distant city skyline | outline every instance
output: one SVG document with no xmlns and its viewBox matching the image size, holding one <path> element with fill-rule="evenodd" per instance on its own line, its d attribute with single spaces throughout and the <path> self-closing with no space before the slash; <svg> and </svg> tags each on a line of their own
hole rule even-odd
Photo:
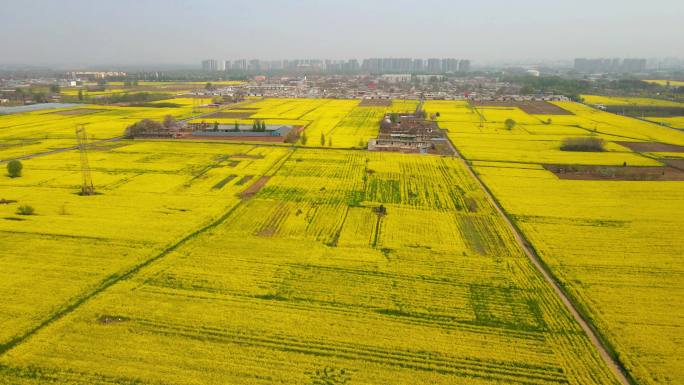
<svg viewBox="0 0 684 385">
<path fill-rule="evenodd" d="M 467 59 L 445 58 L 370 58 L 359 59 L 353 58 L 345 60 L 319 59 L 286 59 L 282 60 L 238 59 L 230 60 L 206 59 L 201 61 L 201 70 L 206 71 L 239 71 L 243 72 L 312 70 L 319 71 L 354 73 L 360 72 L 373 73 L 389 72 L 394 73 L 404 72 L 409 73 L 446 73 L 467 72 L 471 71 L 471 61 Z"/>
<path fill-rule="evenodd" d="M 539 60 L 572 60 L 579 57 L 663 58 L 684 56 L 684 1 L 656 0 L 644 4 L 612 0 L 601 1 L 549 2 L 522 0 L 512 4 L 503 0 L 463 3 L 444 0 L 427 0 L 419 3 L 405 0 L 346 1 L 340 2 L 306 0 L 245 2 L 198 0 L 122 0 L 114 2 L 26 0 L 5 2 L 0 19 L 0 64 L 57 65 L 85 66 L 102 65 L 140 65 L 163 64 L 192 65 L 206 58 L 229 59 L 237 58 L 271 60 L 286 58 L 319 58 L 342 59 L 372 57 L 465 57 L 478 64 Z"/>
</svg>

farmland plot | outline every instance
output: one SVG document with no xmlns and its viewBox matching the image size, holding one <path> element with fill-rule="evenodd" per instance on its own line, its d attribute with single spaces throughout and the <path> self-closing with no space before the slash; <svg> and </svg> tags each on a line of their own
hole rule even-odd
<svg viewBox="0 0 684 385">
<path fill-rule="evenodd" d="M 677 384 L 684 375 L 681 359 L 684 336 L 681 326 L 684 322 L 683 304 L 684 290 L 680 260 L 684 252 L 684 243 L 680 237 L 684 214 L 684 181 L 566 180 L 543 167 L 545 163 L 591 167 L 619 170 L 621 165 L 657 167 L 663 167 L 662 175 L 666 175 L 665 164 L 672 161 L 676 166 L 681 153 L 656 151 L 675 151 L 684 139 L 682 132 L 641 121 L 596 110 L 574 103 L 556 103 L 576 114 L 572 116 L 549 116 L 554 123 L 535 125 L 523 124 L 509 130 L 487 124 L 475 131 L 453 122 L 449 127 L 449 136 L 467 159 L 530 242 L 546 265 L 587 315 L 635 381 L 640 384 Z M 598 136 L 607 141 L 606 151 L 589 153 L 559 151 L 561 135 L 544 130 L 556 131 L 563 127 L 585 130 L 584 136 Z"/>
<path fill-rule="evenodd" d="M 279 159 L 286 154 L 288 150 L 235 146 L 158 142 L 121 142 L 118 147 L 89 153 L 96 196 L 77 196 L 81 179 L 78 153 L 68 152 L 24 161 L 23 177 L 19 178 L 0 177 L 0 198 L 10 203 L 0 204 L 0 294 L 3 300 L 0 312 L 0 348 L 11 343 L 72 303 L 78 302 L 85 295 L 152 258 L 178 239 L 207 224 L 239 201 L 237 193 L 248 187 L 229 183 L 218 189 L 212 187 L 229 175 L 262 175 Z M 31 205 L 35 210 L 35 215 L 16 215 L 19 205 Z M 240 154 L 252 154 L 252 159 L 240 158 Z"/>
<path fill-rule="evenodd" d="M 684 182 L 636 182 L 559 180 L 546 170 L 517 169 L 515 173 L 496 167 L 476 167 L 483 179 L 530 240 L 544 261 L 591 317 L 632 375 L 641 384 L 678 384 L 684 376 L 684 367 L 680 359 L 684 353 L 684 333 L 681 326 L 684 322 L 684 271 L 681 266 L 684 244 L 681 237 L 681 229 L 684 225 Z"/>
<path fill-rule="evenodd" d="M 457 159 L 349 151 L 299 149 L 277 163 L 266 184 L 256 194 L 239 202 L 217 223 L 154 262 L 108 288 L 0 357 L 0 383 L 24 384 L 55 383 L 85 384 L 96 383 L 193 384 L 222 383 L 251 384 L 424 384 L 616 384 L 584 333 L 515 243 L 504 222 Z"/>
<path fill-rule="evenodd" d="M 244 110 L 240 116 L 230 117 L 209 117 L 193 120 L 192 123 L 205 122 L 217 122 L 221 124 L 251 124 L 256 120 L 261 120 L 270 125 L 288 125 L 305 127 L 306 144 L 300 141 L 299 145 L 310 147 L 350 148 L 365 148 L 369 139 L 377 137 L 380 121 L 387 112 L 414 112 L 418 102 L 414 100 L 394 100 L 378 105 L 361 106 L 359 100 L 315 99 L 265 99 L 250 104 L 248 109 Z"/>
<path fill-rule="evenodd" d="M 181 100 L 181 107 L 167 108 L 120 107 L 85 105 L 75 108 L 32 112 L 0 116 L 0 161 L 45 151 L 76 146 L 75 129 L 79 124 L 86 127 L 89 138 L 95 140 L 107 139 L 122 136 L 126 127 L 142 119 L 148 118 L 160 121 L 167 115 L 171 115 L 179 119 L 190 117 L 193 113 L 191 104 L 187 104 Z"/>
</svg>

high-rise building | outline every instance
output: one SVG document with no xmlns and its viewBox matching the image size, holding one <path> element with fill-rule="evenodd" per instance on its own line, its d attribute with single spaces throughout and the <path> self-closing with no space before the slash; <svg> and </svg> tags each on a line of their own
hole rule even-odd
<svg viewBox="0 0 684 385">
<path fill-rule="evenodd" d="M 442 64 L 440 59 L 436 58 L 431 58 L 427 59 L 427 72 L 432 73 L 438 73 L 442 72 L 441 64 Z"/>
<path fill-rule="evenodd" d="M 459 67 L 459 62 L 457 59 L 451 58 L 445 58 L 447 59 L 442 59 L 442 72 L 449 73 L 454 73 L 458 71 Z"/>
<path fill-rule="evenodd" d="M 233 63 L 232 69 L 235 70 L 239 71 L 243 71 L 247 70 L 247 60 L 245 59 L 238 59 L 240 60 L 235 60 Z"/>
<path fill-rule="evenodd" d="M 217 71 L 218 69 L 218 61 L 214 59 L 207 59 L 202 61 L 202 70 L 207 72 L 212 71 Z"/>
<path fill-rule="evenodd" d="M 590 59 L 582 58 L 576 58 L 574 64 L 574 69 L 581 73 L 613 73 L 617 72 L 636 73 L 645 71 L 646 69 L 647 59 L 626 59 L 622 60 L 618 58 L 609 59 L 603 58 Z"/>
<path fill-rule="evenodd" d="M 460 72 L 467 73 L 465 72 L 470 72 L 471 68 L 471 65 L 470 60 L 465 60 L 465 59 L 459 61 L 458 70 Z"/>
<path fill-rule="evenodd" d="M 224 63 L 224 70 L 226 71 L 230 71 L 232 68 L 231 62 L 230 60 L 226 60 Z"/>
<path fill-rule="evenodd" d="M 283 68 L 283 62 L 280 60 L 273 60 L 275 61 L 270 61 L 269 64 L 270 70 L 282 70 Z"/>
<path fill-rule="evenodd" d="M 424 70 L 424 63 L 423 59 L 414 59 L 412 62 L 412 71 L 415 72 L 423 72 Z"/>
<path fill-rule="evenodd" d="M 629 73 L 637 73 L 644 72 L 646 69 L 647 59 L 624 59 L 622 66 L 622 71 Z"/>
<path fill-rule="evenodd" d="M 347 72 L 358 72 L 360 69 L 360 65 L 357 59 L 352 59 L 348 60 L 343 69 Z"/>
<path fill-rule="evenodd" d="M 253 59 L 249 61 L 248 70 L 249 71 L 253 71 L 253 72 L 262 70 L 261 69 L 261 63 L 259 59 Z"/>
<path fill-rule="evenodd" d="M 362 69 L 367 72 L 374 73 L 376 74 L 382 72 L 382 71 L 381 67 L 382 63 L 381 59 L 375 58 L 367 58 L 369 59 L 364 59 L 362 63 Z"/>
</svg>

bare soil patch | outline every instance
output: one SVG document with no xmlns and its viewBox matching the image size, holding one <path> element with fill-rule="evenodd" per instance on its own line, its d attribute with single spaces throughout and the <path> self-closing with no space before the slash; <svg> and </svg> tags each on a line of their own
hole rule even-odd
<svg viewBox="0 0 684 385">
<path fill-rule="evenodd" d="M 684 171 L 670 166 L 656 167 L 614 166 L 578 165 L 551 165 L 547 164 L 543 167 L 549 171 L 553 172 L 559 179 L 576 180 L 604 180 L 627 181 L 684 181 Z"/>
<path fill-rule="evenodd" d="M 263 176 L 260 178 L 254 183 L 250 186 L 244 191 L 242 192 L 241 197 L 244 199 L 248 199 L 252 197 L 257 194 L 264 185 L 270 180 L 270 176 Z"/>
<path fill-rule="evenodd" d="M 637 152 L 684 152 L 684 146 L 670 144 L 658 142 L 615 142 L 618 144 Z"/>
<path fill-rule="evenodd" d="M 543 101 L 479 101 L 472 104 L 483 107 L 516 107 L 531 115 L 539 114 L 544 115 L 574 115 L 573 113 L 549 102 Z"/>
<path fill-rule="evenodd" d="M 383 106 L 387 106 L 387 107 L 391 106 L 392 102 L 390 99 L 364 99 L 359 103 L 358 107 L 368 107 Z"/>
<path fill-rule="evenodd" d="M 78 109 L 75 109 L 60 111 L 51 112 L 51 114 L 70 116 L 84 115 L 97 113 L 100 112 L 107 111 L 103 109 L 76 108 Z"/>
<path fill-rule="evenodd" d="M 680 170 L 684 171 L 684 158 L 682 159 L 659 159 L 659 161 L 663 162 L 669 166 Z"/>
</svg>

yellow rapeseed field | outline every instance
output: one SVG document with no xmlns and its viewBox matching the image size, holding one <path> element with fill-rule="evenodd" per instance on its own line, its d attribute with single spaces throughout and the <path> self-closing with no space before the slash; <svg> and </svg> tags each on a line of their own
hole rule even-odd
<svg viewBox="0 0 684 385">
<path fill-rule="evenodd" d="M 263 121 L 267 124 L 276 125 L 280 124 L 287 125 L 301 126 L 305 128 L 306 144 L 300 141 L 299 145 L 310 147 L 350 148 L 365 148 L 369 139 L 377 136 L 380 119 L 388 112 L 414 112 L 418 101 L 410 100 L 394 100 L 390 106 L 359 106 L 359 100 L 317 99 L 265 99 L 251 103 L 239 112 L 245 112 L 250 114 L 248 118 L 213 118 L 209 117 L 192 120 L 191 123 L 203 122 L 229 124 L 237 123 L 242 124 L 250 124 L 257 120 Z"/>
<path fill-rule="evenodd" d="M 658 123 L 660 123 L 670 127 L 680 129 L 684 129 L 684 116 L 679 116 L 677 117 L 645 117 L 644 119 Z"/>
<path fill-rule="evenodd" d="M 302 99 L 254 99 L 232 110 L 267 123 L 303 125 L 309 141 L 292 146 L 191 141 L 120 140 L 91 146 L 89 156 L 96 196 L 77 195 L 81 181 L 79 153 L 71 150 L 25 160 L 21 178 L 0 177 L 0 385 L 77 384 L 463 384 L 487 385 L 618 384 L 617 380 L 555 292 L 526 257 L 505 220 L 459 158 L 359 151 L 377 133 L 379 120 L 386 112 L 414 111 L 417 101 L 394 101 L 388 106 L 360 106 L 358 100 Z M 438 122 L 540 256 L 639 385 L 675 385 L 684 374 L 680 361 L 683 281 L 678 259 L 684 252 L 680 232 L 684 209 L 683 181 L 647 181 L 562 180 L 544 168 L 546 164 L 657 167 L 682 155 L 671 148 L 639 153 L 618 142 L 659 142 L 684 145 L 684 133 L 664 126 L 610 114 L 577 103 L 556 103 L 570 115 L 531 115 L 515 107 L 473 107 L 465 101 L 427 101 L 423 107 Z M 193 117 L 194 101 L 175 98 L 181 108 L 88 107 L 0 116 L 0 159 L 72 146 L 74 125 L 86 123 L 92 139 L 111 138 L 140 118 Z M 562 152 L 560 146 L 567 137 L 595 137 L 605 140 L 605 152 Z M 35 215 L 19 215 L 22 204 L 35 208 Z M 515 119 L 516 127 L 505 128 L 506 119 Z"/>
<path fill-rule="evenodd" d="M 35 384 L 47 382 L 77 384 L 105 383 L 204 384 L 336 383 L 333 379 L 347 378 L 352 383 L 393 384 L 617 384 L 585 335 L 514 241 L 513 236 L 459 159 L 324 149 L 291 149 L 210 144 L 138 142 L 92 155 L 97 178 L 113 173 L 97 197 L 78 197 L 60 176 L 42 184 L 41 180 L 9 181 L 11 197 L 34 204 L 39 215 L 20 222 L 26 242 L 11 241 L 9 230 L 3 243 L 14 249 L 10 274 L 40 281 L 38 288 L 20 290 L 12 318 L 23 321 L 4 333 L 6 340 L 37 323 L 108 278 L 117 281 L 0 356 L 0 383 Z M 38 168 L 73 170 L 74 153 L 27 162 L 27 174 Z M 31 253 L 31 261 L 45 260 L 49 267 L 25 261 L 26 244 L 40 238 L 63 253 Z M 255 196 L 235 196 L 244 175 L 265 183 Z M 189 232 L 186 240 L 160 255 L 164 244 Z M 59 213 L 59 203 L 67 199 L 60 191 L 70 195 L 66 216 Z M 33 196 L 36 184 L 52 191 L 51 195 Z M 42 225 L 59 221 L 74 223 L 50 229 Z M 233 173 L 239 175 L 222 188 L 214 188 Z M 53 286 L 65 291 L 62 296 L 47 294 Z M 133 265 L 136 271 L 120 278 Z M 206 161 L 211 167 L 196 167 Z"/>
<path fill-rule="evenodd" d="M 545 163 L 562 164 L 607 165 L 656 166 L 666 158 L 680 157 L 681 153 L 634 152 L 614 142 L 658 142 L 684 146 L 684 132 L 592 109 L 576 103 L 555 103 L 575 115 L 532 115 L 523 121 L 552 119 L 551 124 L 520 124 L 508 131 L 499 121 L 505 117 L 497 113 L 491 123 L 489 109 L 479 109 L 487 119 L 483 125 L 461 118 L 469 115 L 469 108 L 460 107 L 458 112 L 448 112 L 453 121 L 440 121 L 440 126 L 449 129 L 449 136 L 463 155 L 472 162 L 475 169 L 551 270 L 588 316 L 638 384 L 678 384 L 684 376 L 684 367 L 679 358 L 683 353 L 680 342 L 684 337 L 680 327 L 684 318 L 681 300 L 684 296 L 683 271 L 678 262 L 684 251 L 681 229 L 684 225 L 684 181 L 630 181 L 562 180 L 542 167 Z M 564 137 L 598 136 L 606 141 L 606 152 L 568 152 L 559 150 Z"/>
<path fill-rule="evenodd" d="M 679 358 L 684 354 L 680 341 L 684 336 L 681 330 L 684 289 L 680 259 L 684 252 L 681 230 L 684 225 L 684 182 L 584 181 L 559 180 L 548 171 L 486 165 L 476 167 L 484 180 L 530 240 L 543 259 L 584 308 L 618 354 L 620 359 L 641 384 L 677 384 L 684 375 L 684 366 Z"/>
<path fill-rule="evenodd" d="M 181 106 L 170 108 L 125 107 L 90 105 L 85 105 L 69 108 L 53 110 L 45 110 L 16 114 L 0 115 L 0 161 L 55 149 L 71 147 L 75 145 L 75 128 L 81 124 L 85 126 L 90 139 L 99 140 L 122 136 L 126 127 L 142 119 L 147 118 L 160 121 L 167 115 L 171 115 L 178 119 L 188 118 L 207 111 L 193 112 L 193 106 L 192 99 L 181 99 L 168 100 Z M 210 99 L 201 99 L 201 103 L 208 103 Z"/>
<path fill-rule="evenodd" d="M 23 177 L 18 178 L 0 177 L 0 199 L 17 202 L 0 206 L 0 242 L 2 253 L 0 292 L 3 299 L 0 315 L 0 346 L 27 331 L 51 314 L 113 276 L 119 275 L 159 252 L 169 244 L 219 215 L 238 201 L 236 193 L 249 186 L 236 184 L 245 176 L 259 177 L 287 152 L 281 149 L 260 149 L 249 146 L 219 146 L 210 144 L 154 142 L 122 142 L 90 153 L 92 177 L 98 195 L 86 197 L 77 195 L 81 181 L 78 152 L 68 152 L 24 161 Z M 15 213 L 19 205 L 32 205 L 36 215 L 22 216 Z"/>
</svg>

